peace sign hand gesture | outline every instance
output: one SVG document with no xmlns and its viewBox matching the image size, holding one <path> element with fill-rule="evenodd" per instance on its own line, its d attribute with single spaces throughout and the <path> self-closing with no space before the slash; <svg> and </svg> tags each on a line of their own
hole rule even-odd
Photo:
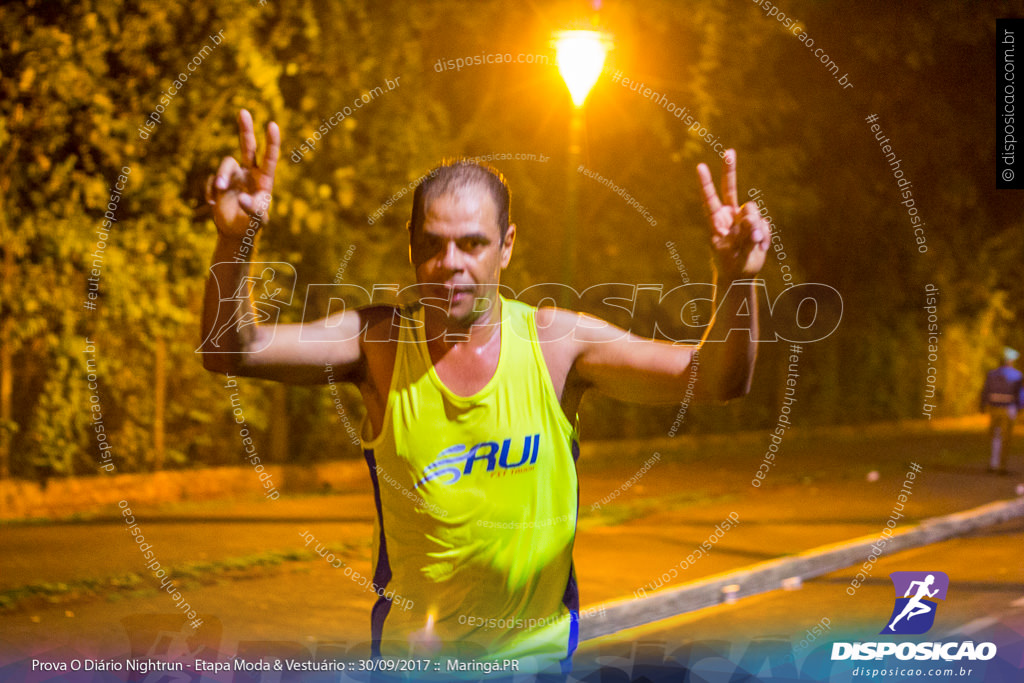
<svg viewBox="0 0 1024 683">
<path fill-rule="evenodd" d="M 241 164 L 232 157 L 224 157 L 215 175 L 209 177 L 206 188 L 206 200 L 213 208 L 214 221 L 221 235 L 236 238 L 244 237 L 254 218 L 261 225 L 269 208 L 276 166 L 280 151 L 280 132 L 276 123 L 270 122 L 267 127 L 267 143 L 262 163 L 257 166 L 256 159 L 257 144 L 251 114 L 243 108 L 238 115 L 238 128 L 241 151 Z"/>
<path fill-rule="evenodd" d="M 724 203 L 719 199 L 709 167 L 702 162 L 697 168 L 704 198 L 704 206 L 710 222 L 712 246 L 717 267 L 724 278 L 732 280 L 755 275 L 763 267 L 770 244 L 770 226 L 761 216 L 755 204 L 748 202 L 740 206 L 738 200 L 736 173 L 736 154 L 734 150 L 728 149 L 723 160 L 723 191 Z"/>
</svg>

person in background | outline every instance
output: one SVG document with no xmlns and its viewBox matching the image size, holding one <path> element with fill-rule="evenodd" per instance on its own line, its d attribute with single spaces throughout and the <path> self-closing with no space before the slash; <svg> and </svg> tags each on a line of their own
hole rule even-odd
<svg viewBox="0 0 1024 683">
<path fill-rule="evenodd" d="M 1002 354 L 1002 366 L 988 372 L 981 394 L 980 404 L 982 412 L 987 412 L 990 416 L 990 430 L 991 452 L 988 472 L 1007 475 L 1005 456 L 1009 456 L 1013 426 L 1018 412 L 1024 405 L 1024 375 L 1013 366 L 1020 353 L 1006 346 Z"/>
</svg>

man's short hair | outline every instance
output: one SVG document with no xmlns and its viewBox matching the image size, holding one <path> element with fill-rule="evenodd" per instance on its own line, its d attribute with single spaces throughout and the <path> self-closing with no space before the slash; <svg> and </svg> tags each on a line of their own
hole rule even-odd
<svg viewBox="0 0 1024 683">
<path fill-rule="evenodd" d="M 501 236 L 503 240 L 510 224 L 510 192 L 505 178 L 498 170 L 486 163 L 469 159 L 455 159 L 444 161 L 423 178 L 414 191 L 412 215 L 408 226 L 411 238 L 425 221 L 427 205 L 436 198 L 472 187 L 481 187 L 488 192 L 497 210 L 497 221 Z"/>
</svg>

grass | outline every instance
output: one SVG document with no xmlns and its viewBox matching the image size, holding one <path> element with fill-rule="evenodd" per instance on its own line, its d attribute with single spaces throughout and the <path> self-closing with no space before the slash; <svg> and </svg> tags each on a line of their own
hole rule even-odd
<svg viewBox="0 0 1024 683">
<path fill-rule="evenodd" d="M 134 572 L 100 578 L 79 579 L 71 582 L 39 582 L 0 592 L 0 611 L 9 612 L 39 604 L 65 604 L 87 599 L 104 598 L 111 602 L 157 594 L 157 578 L 151 574 L 144 576 Z M 212 561 L 182 563 L 169 568 L 168 577 L 186 588 L 202 584 L 207 585 L 226 580 L 243 580 L 267 575 L 293 563 L 301 563 L 320 559 L 319 555 L 311 550 L 303 548 L 267 552 Z M 329 551 L 340 556 L 355 546 L 344 544 L 332 544 L 327 546 Z"/>
</svg>

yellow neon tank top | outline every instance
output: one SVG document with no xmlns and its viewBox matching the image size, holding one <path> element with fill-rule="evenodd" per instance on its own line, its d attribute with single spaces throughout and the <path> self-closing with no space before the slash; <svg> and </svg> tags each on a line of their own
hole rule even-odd
<svg viewBox="0 0 1024 683">
<path fill-rule="evenodd" d="M 375 493 L 374 578 L 380 596 L 370 615 L 374 652 L 389 657 L 409 656 L 411 642 L 440 641 L 440 654 L 479 659 L 527 659 L 539 667 L 559 662 L 566 671 L 578 640 L 578 593 L 571 559 L 579 505 L 575 461 L 578 454 L 577 433 L 560 408 L 537 338 L 534 307 L 502 297 L 501 345 L 496 373 L 481 391 L 464 398 L 445 388 L 434 370 L 424 336 L 423 309 L 418 305 L 402 312 L 407 324 L 402 328 L 381 434 L 363 445 Z"/>
</svg>

